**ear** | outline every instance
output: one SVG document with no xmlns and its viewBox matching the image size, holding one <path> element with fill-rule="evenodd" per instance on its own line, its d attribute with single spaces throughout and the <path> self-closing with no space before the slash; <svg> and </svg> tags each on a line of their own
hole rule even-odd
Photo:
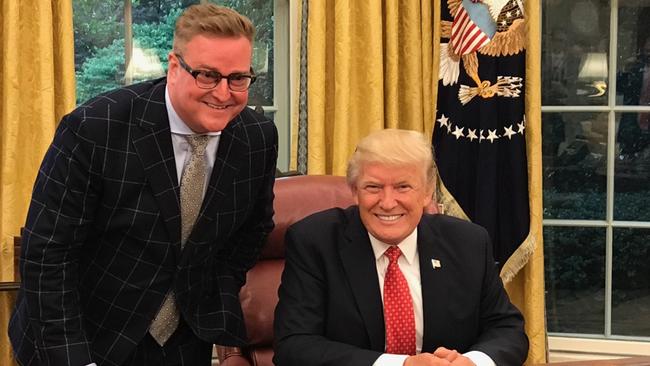
<svg viewBox="0 0 650 366">
<path fill-rule="evenodd" d="M 428 204 L 424 206 L 424 212 L 430 214 L 437 214 L 442 213 L 442 212 L 437 203 L 437 197 L 435 197 L 435 183 L 433 183 L 431 188 L 427 193 L 427 197 L 426 202 L 427 200 Z"/>
<path fill-rule="evenodd" d="M 429 206 L 433 200 L 432 194 L 426 193 L 423 200 L 423 207 L 425 207 L 425 208 Z"/>
<path fill-rule="evenodd" d="M 168 66 L 167 77 L 169 78 L 174 75 L 173 73 L 177 72 L 178 66 L 178 62 L 175 57 L 172 50 L 168 54 Z"/>
<path fill-rule="evenodd" d="M 349 187 L 351 191 L 354 202 L 357 206 L 359 203 L 358 194 L 358 190 L 356 186 L 354 185 L 350 185 Z"/>
<path fill-rule="evenodd" d="M 423 207 L 428 207 L 434 200 L 433 196 L 435 192 L 435 184 L 433 183 L 426 189 L 425 194 L 425 196 L 423 200 Z"/>
</svg>

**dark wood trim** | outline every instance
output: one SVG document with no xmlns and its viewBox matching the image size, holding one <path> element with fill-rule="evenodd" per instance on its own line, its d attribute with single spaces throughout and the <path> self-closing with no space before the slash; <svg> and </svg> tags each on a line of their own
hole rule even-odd
<svg viewBox="0 0 650 366">
<path fill-rule="evenodd" d="M 21 249 L 21 236 L 14 236 L 14 281 L 19 282 L 20 282 L 20 272 L 19 268 Z M 22 233 L 22 228 L 21 231 Z"/>
<path fill-rule="evenodd" d="M 624 358 L 605 360 L 582 361 L 560 362 L 556 363 L 552 363 L 538 364 L 537 366 L 545 365 L 560 366 L 650 366 L 650 356 L 646 357 L 638 357 Z"/>
<path fill-rule="evenodd" d="M 7 291 L 13 291 L 18 290 L 20 286 L 20 282 L 0 282 L 0 292 Z"/>
</svg>

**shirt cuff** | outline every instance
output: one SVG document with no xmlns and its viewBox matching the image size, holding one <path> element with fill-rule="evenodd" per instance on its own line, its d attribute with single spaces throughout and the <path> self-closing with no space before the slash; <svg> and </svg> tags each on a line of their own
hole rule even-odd
<svg viewBox="0 0 650 366">
<path fill-rule="evenodd" d="M 407 358 L 409 357 L 408 355 L 386 354 L 382 354 L 373 364 L 372 366 L 402 366 Z"/>
<path fill-rule="evenodd" d="M 96 363 L 92 363 L 87 365 L 85 366 L 97 366 Z"/>
<path fill-rule="evenodd" d="M 486 354 L 480 351 L 471 351 L 464 354 L 463 355 L 468 358 L 477 366 L 496 366 L 495 362 Z"/>
</svg>

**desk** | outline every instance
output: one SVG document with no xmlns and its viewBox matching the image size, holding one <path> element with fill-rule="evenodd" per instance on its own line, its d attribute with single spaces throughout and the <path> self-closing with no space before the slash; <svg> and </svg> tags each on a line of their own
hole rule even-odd
<svg viewBox="0 0 650 366">
<path fill-rule="evenodd" d="M 639 357 L 625 358 L 605 360 L 583 361 L 579 361 L 563 362 L 542 364 L 536 365 L 539 366 L 545 365 L 562 366 L 650 366 L 650 356 L 646 357 Z"/>
</svg>

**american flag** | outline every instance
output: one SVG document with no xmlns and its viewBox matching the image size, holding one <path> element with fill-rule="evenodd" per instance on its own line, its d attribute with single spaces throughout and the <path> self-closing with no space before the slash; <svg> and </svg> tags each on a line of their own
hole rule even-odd
<svg viewBox="0 0 650 366">
<path fill-rule="evenodd" d="M 473 222 L 487 228 L 492 242 L 495 259 L 502 268 L 527 238 L 530 230 L 527 152 L 526 148 L 525 93 L 525 53 L 523 50 L 514 54 L 495 56 L 476 52 L 477 80 L 490 82 L 493 86 L 504 80 L 508 85 L 522 84 L 514 90 L 506 89 L 490 98 L 476 96 L 465 103 L 460 97 L 462 89 L 479 86 L 465 67 L 459 67 L 458 82 L 445 84 L 441 78 L 438 87 L 437 111 L 432 140 L 441 181 L 466 216 Z M 470 0 L 463 0 L 462 6 L 452 14 L 448 6 L 441 4 L 441 20 L 452 22 L 451 37 L 455 27 L 458 47 L 468 53 L 481 47 L 482 42 L 476 41 L 469 29 L 473 28 L 495 43 L 496 23 L 485 3 L 474 3 Z M 454 214 L 453 205 L 448 205 L 444 208 L 448 214 Z M 504 0 L 489 0 L 490 5 L 501 4 Z M 495 33 L 490 33 L 490 24 L 494 25 Z M 449 39 L 442 37 L 439 41 L 443 44 Z M 502 14 L 496 18 L 500 20 L 508 15 Z"/>
<path fill-rule="evenodd" d="M 490 15 L 489 10 L 485 4 L 479 3 L 469 0 L 464 0 L 459 8 L 453 20 L 450 40 L 454 53 L 458 55 L 462 55 L 474 52 L 488 43 L 496 32 L 496 24 Z"/>
</svg>

